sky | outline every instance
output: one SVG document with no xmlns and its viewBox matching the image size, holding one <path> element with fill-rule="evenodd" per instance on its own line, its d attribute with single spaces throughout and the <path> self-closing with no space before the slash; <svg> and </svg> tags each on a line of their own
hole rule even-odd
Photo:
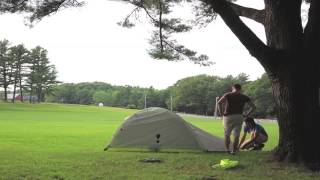
<svg viewBox="0 0 320 180">
<path fill-rule="evenodd" d="M 248 74 L 251 80 L 255 80 L 264 73 L 264 69 L 245 49 L 220 18 L 204 28 L 196 28 L 190 32 L 176 35 L 178 42 L 202 54 L 206 54 L 215 64 L 208 67 L 199 66 L 189 61 L 171 62 L 164 60 L 154 60 L 147 54 L 148 40 L 151 36 L 152 27 L 142 20 L 137 22 L 136 27 L 129 29 L 121 27 L 116 23 L 122 20 L 132 10 L 132 6 L 122 2 L 106 0 L 87 0 L 86 6 L 79 8 L 73 8 L 65 9 L 49 17 L 45 18 L 30 28 L 24 24 L 23 15 L 11 14 L 0 15 L 0 39 L 7 39 L 14 45 L 23 43 L 28 49 L 39 45 L 48 50 L 49 61 L 56 66 L 58 73 L 58 80 L 67 83 L 90 82 L 97 81 L 106 82 L 115 85 L 126 85 L 146 87 L 152 86 L 158 89 L 163 89 L 174 84 L 178 80 L 187 77 L 202 74 L 222 76 L 236 75 L 242 72 Z M 244 18 L 245 23 L 265 42 L 264 28 L 259 24 Z M 263 9 L 263 1 L 239 0 L 239 4 Z M 189 13 L 185 12 L 185 8 L 177 8 L 176 13 L 183 17 L 192 17 Z"/>
</svg>

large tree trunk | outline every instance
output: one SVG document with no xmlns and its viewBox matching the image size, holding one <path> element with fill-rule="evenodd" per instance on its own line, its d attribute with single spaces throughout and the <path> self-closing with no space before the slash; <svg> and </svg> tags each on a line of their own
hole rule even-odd
<svg viewBox="0 0 320 180">
<path fill-rule="evenodd" d="M 298 64 L 292 59 L 293 63 L 291 65 L 285 64 L 288 69 L 282 68 L 277 72 L 269 73 L 269 76 L 272 82 L 274 95 L 278 109 L 279 139 L 279 143 L 274 155 L 275 158 L 280 161 L 295 162 L 301 162 L 313 168 L 319 168 L 320 156 L 320 148 L 317 144 L 318 138 L 318 130 L 320 126 L 319 111 L 319 87 L 318 83 L 319 79 L 316 73 L 316 66 L 308 65 L 302 63 Z"/>
<path fill-rule="evenodd" d="M 319 115 L 319 88 L 320 80 L 319 76 L 320 64 L 319 62 L 320 52 L 319 44 L 320 40 L 320 4 L 319 0 L 310 0 L 309 19 L 304 32 L 301 20 L 301 6 L 302 0 L 264 0 L 265 6 L 265 10 L 255 10 L 241 7 L 237 5 L 232 5 L 233 11 L 224 0 L 202 0 L 205 2 L 212 5 L 214 11 L 218 13 L 227 25 L 247 49 L 251 55 L 255 57 L 263 66 L 272 82 L 274 95 L 278 109 L 278 118 L 280 133 L 279 143 L 274 155 L 279 161 L 299 162 L 303 162 L 315 168 L 320 169 L 320 148 L 318 144 L 320 122 Z M 266 34 L 267 43 L 266 45 L 240 20 L 238 16 L 243 16 L 248 17 L 264 25 Z"/>
<path fill-rule="evenodd" d="M 278 118 L 280 138 L 278 146 L 274 154 L 277 160 L 292 162 L 300 162 L 305 163 L 319 169 L 320 156 L 320 148 L 317 144 L 317 139 L 319 136 L 317 133 L 319 127 L 319 87 L 317 70 L 317 63 L 318 59 L 313 59 L 309 51 L 305 48 L 304 41 L 304 34 L 301 22 L 300 12 L 301 10 L 301 1 L 281 1 L 265 0 L 265 26 L 267 41 L 267 45 L 273 49 L 272 55 L 266 58 L 269 63 L 264 66 L 272 82 L 274 95 L 278 110 Z M 259 60 L 266 63 L 266 60 Z"/>
</svg>

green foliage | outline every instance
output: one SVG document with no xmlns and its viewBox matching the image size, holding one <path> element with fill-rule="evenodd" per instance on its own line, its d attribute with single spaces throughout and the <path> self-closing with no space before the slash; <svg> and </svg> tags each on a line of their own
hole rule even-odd
<svg viewBox="0 0 320 180">
<path fill-rule="evenodd" d="M 62 84 L 55 87 L 53 95 L 49 96 L 48 101 L 52 102 L 74 104 L 97 104 L 101 102 L 106 106 L 122 107 L 126 108 L 143 109 L 145 94 L 147 99 L 147 107 L 161 107 L 169 109 L 171 108 L 171 96 L 172 100 L 173 110 L 182 112 L 206 115 L 213 115 L 215 107 L 215 99 L 225 93 L 230 91 L 233 84 L 238 83 L 244 86 L 243 90 L 245 94 L 249 95 L 257 106 L 256 117 L 275 117 L 274 104 L 271 92 L 271 85 L 266 75 L 255 81 L 248 81 L 248 75 L 242 73 L 236 76 L 228 76 L 223 78 L 216 76 L 201 75 L 185 78 L 180 80 L 172 86 L 164 90 L 157 90 L 152 87 L 148 88 L 144 88 L 128 86 L 113 86 L 109 84 L 100 82 L 72 84 Z"/>
<path fill-rule="evenodd" d="M 30 58 L 29 56 L 31 66 L 30 67 L 30 72 L 28 76 L 27 82 L 29 90 L 31 96 L 35 94 L 37 96 L 38 102 L 42 102 L 45 101 L 45 95 L 47 94 L 51 94 L 53 90 L 54 85 L 60 83 L 56 80 L 57 76 L 57 72 L 54 65 L 51 65 L 47 56 L 48 51 L 39 46 L 36 47 L 32 49 L 31 48 Z"/>
<path fill-rule="evenodd" d="M 13 95 L 17 94 L 17 89 L 19 86 L 20 95 L 23 96 L 23 90 L 26 89 L 25 84 L 26 76 L 28 75 L 28 71 L 29 69 L 28 64 L 30 61 L 30 54 L 29 50 L 24 47 L 25 46 L 21 44 L 16 46 L 10 47 L 8 54 L 8 59 L 11 63 L 11 69 L 13 80 Z M 13 97 L 12 102 L 16 101 Z"/>
<path fill-rule="evenodd" d="M 6 102 L 9 90 L 13 90 L 13 94 L 17 94 L 17 90 L 19 87 L 19 93 L 21 97 L 26 95 L 25 90 L 29 95 L 31 97 L 36 95 L 39 102 L 45 101 L 45 95 L 52 93 L 52 87 L 58 83 L 57 79 L 57 72 L 54 65 L 51 65 L 48 59 L 47 54 L 47 50 L 39 46 L 35 48 L 30 50 L 30 51 L 21 44 L 11 47 L 8 40 L 0 41 L 0 85 L 4 90 L 4 98 Z"/>
<path fill-rule="evenodd" d="M 137 108 L 136 105 L 132 104 L 128 104 L 126 108 L 131 109 L 136 109 Z"/>
<path fill-rule="evenodd" d="M 107 92 L 105 91 L 98 91 L 93 94 L 93 101 L 97 104 L 101 102 L 102 103 L 106 106 L 112 106 L 114 104 L 115 98 L 115 97 L 112 91 Z"/>
<path fill-rule="evenodd" d="M 242 73 L 235 77 L 232 76 L 228 76 L 224 78 L 213 76 L 202 75 L 191 77 L 185 78 L 178 81 L 175 85 L 170 88 L 173 93 L 173 106 L 175 110 L 183 112 L 201 114 L 209 115 L 213 115 L 215 107 L 215 101 L 216 97 L 221 96 L 225 93 L 229 91 L 232 85 L 236 83 L 244 84 L 248 83 L 248 76 Z"/>
<path fill-rule="evenodd" d="M 254 114 L 257 117 L 275 117 L 276 115 L 276 109 L 272 93 L 271 83 L 267 75 L 268 74 L 263 74 L 260 78 L 255 81 L 248 83 L 244 88 L 245 91 L 252 99 L 257 108 Z"/>
<path fill-rule="evenodd" d="M 84 5 L 84 2 L 79 2 L 76 0 L 1 0 L 0 3 L 0 13 L 15 13 L 20 12 L 24 13 L 29 21 L 29 25 L 32 25 L 32 23 L 40 21 L 43 17 L 48 16 L 55 13 L 60 10 L 63 9 L 70 7 L 79 7 Z"/>
<path fill-rule="evenodd" d="M 177 17 L 172 17 L 171 14 L 173 7 L 178 3 L 183 2 L 179 0 L 149 0 L 145 1 L 135 0 L 124 0 L 136 6 L 136 8 L 125 18 L 123 22 L 117 24 L 130 28 L 134 26 L 134 23 L 131 21 L 132 17 L 137 17 L 142 14 L 140 12 L 142 11 L 146 14 L 154 28 L 150 41 L 149 41 L 152 47 L 148 51 L 150 56 L 156 59 L 165 59 L 171 61 L 180 61 L 186 59 L 188 59 L 196 64 L 205 66 L 209 66 L 213 64 L 209 59 L 207 55 L 202 54 L 198 55 L 197 52 L 190 49 L 178 43 L 173 37 L 177 33 L 182 33 L 190 31 L 194 25 L 187 20 Z"/>
<path fill-rule="evenodd" d="M 144 88 L 128 86 L 111 86 L 110 84 L 99 82 L 94 82 L 92 83 L 85 83 L 73 84 L 68 83 L 59 85 L 55 87 L 54 92 L 48 99 L 49 102 L 65 103 L 72 104 L 97 104 L 101 102 L 106 106 L 125 107 L 136 108 L 140 109 L 144 108 L 144 99 L 145 93 L 147 96 L 147 106 L 162 107 L 167 108 L 165 101 L 168 99 L 166 91 L 157 90 L 151 87 L 149 88 Z"/>
<path fill-rule="evenodd" d="M 1 41 L 0 42 L 0 84 L 3 88 L 4 90 L 4 97 L 6 101 L 7 99 L 7 93 L 8 87 L 12 82 L 13 73 L 12 68 L 12 62 L 10 58 L 9 57 L 8 58 L 9 54 L 8 52 L 10 48 L 9 46 L 10 44 L 8 40 L 3 40 Z"/>
</svg>

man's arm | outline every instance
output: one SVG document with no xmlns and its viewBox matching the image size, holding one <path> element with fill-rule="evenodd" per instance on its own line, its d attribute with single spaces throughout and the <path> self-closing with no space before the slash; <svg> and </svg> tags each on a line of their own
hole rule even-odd
<svg viewBox="0 0 320 180">
<path fill-rule="evenodd" d="M 250 108 L 244 115 L 246 117 L 250 116 L 251 115 L 254 110 L 255 112 L 256 107 L 252 101 L 251 100 L 246 103 L 248 104 Z"/>
<path fill-rule="evenodd" d="M 223 115 L 221 111 L 222 107 L 221 109 L 221 105 L 226 101 L 226 99 L 225 95 L 221 97 L 218 101 L 218 106 L 217 104 L 218 110 L 218 112 L 220 116 Z"/>
<path fill-rule="evenodd" d="M 253 142 L 256 138 L 256 134 L 254 130 L 252 133 L 251 131 L 251 136 L 249 141 L 247 142 L 249 143 Z"/>
<path fill-rule="evenodd" d="M 245 131 L 241 138 L 239 145 L 240 148 L 241 146 L 245 140 L 246 138 L 247 133 Z"/>
</svg>

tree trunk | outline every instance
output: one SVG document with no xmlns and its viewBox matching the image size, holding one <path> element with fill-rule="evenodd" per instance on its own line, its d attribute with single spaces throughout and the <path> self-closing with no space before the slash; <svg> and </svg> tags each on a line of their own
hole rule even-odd
<svg viewBox="0 0 320 180">
<path fill-rule="evenodd" d="M 7 86 L 8 88 L 7 83 L 7 76 L 5 72 L 6 72 L 6 69 L 2 70 L 4 71 L 3 79 L 4 83 L 3 81 L 4 93 L 4 101 L 7 102 L 7 93 L 8 95 L 7 90 Z"/>
<path fill-rule="evenodd" d="M 41 85 L 38 85 L 37 90 L 37 98 L 38 96 L 37 102 L 40 103 L 42 99 L 42 89 Z"/>
<path fill-rule="evenodd" d="M 319 80 L 317 70 L 317 59 L 312 58 L 309 51 L 304 47 L 303 40 L 304 34 L 301 23 L 300 10 L 301 12 L 301 1 L 294 1 L 289 3 L 286 1 L 281 1 L 265 0 L 265 26 L 267 41 L 267 45 L 273 49 L 272 55 L 261 61 L 270 63 L 264 66 L 272 82 L 273 92 L 277 106 L 278 111 L 279 137 L 279 143 L 274 155 L 277 160 L 291 162 L 301 162 L 312 166 L 312 168 L 320 168 L 320 148 L 317 144 L 317 138 L 320 136 L 316 133 L 320 127 L 319 120 Z"/>
<path fill-rule="evenodd" d="M 19 71 L 19 80 L 20 94 L 21 100 L 19 101 L 23 102 L 24 101 L 23 97 L 23 93 L 22 80 L 21 69 L 22 69 L 20 64 Z"/>
<path fill-rule="evenodd" d="M 303 30 L 301 19 L 301 6 L 302 0 L 288 1 L 290 0 L 264 0 L 265 8 L 263 11 L 263 24 L 265 28 L 267 42 L 267 46 L 238 18 L 236 13 L 226 5 L 226 1 L 220 0 L 203 1 L 212 5 L 214 11 L 218 13 L 227 25 L 247 49 L 251 55 L 255 57 L 263 66 L 272 82 L 274 96 L 278 107 L 278 120 L 280 132 L 279 143 L 274 155 L 279 161 L 302 162 L 315 168 L 320 169 L 320 148 L 318 144 L 320 122 L 319 91 L 320 78 L 318 73 L 320 69 L 319 57 L 320 27 L 320 4 L 318 0 L 311 0 L 308 23 L 306 31 Z M 256 10 L 249 10 L 255 12 L 260 13 Z M 234 7 L 239 9 L 239 5 Z M 307 34 L 308 39 L 305 40 Z M 258 22 L 261 21 L 259 17 Z"/>
<path fill-rule="evenodd" d="M 269 73 L 269 76 L 272 82 L 274 95 L 278 109 L 279 139 L 279 143 L 274 155 L 275 158 L 280 161 L 293 162 L 300 162 L 304 163 L 312 168 L 320 168 L 319 164 L 320 160 L 320 148 L 317 144 L 319 135 L 317 133 L 320 126 L 319 120 L 319 91 L 318 78 L 315 66 L 305 65 L 302 63 L 298 65 L 286 65 L 288 69 L 280 68 L 282 70 L 275 73 Z"/>
<path fill-rule="evenodd" d="M 21 102 L 25 101 L 24 100 L 23 93 L 22 80 L 21 79 L 19 80 L 20 92 Z"/>
<path fill-rule="evenodd" d="M 12 103 L 15 103 L 16 87 L 17 83 L 17 77 L 14 78 L 14 83 L 13 94 Z"/>
<path fill-rule="evenodd" d="M 14 88 L 13 93 L 12 103 L 15 103 L 15 99 L 16 91 L 16 84 L 14 84 Z"/>
<path fill-rule="evenodd" d="M 8 86 L 4 85 L 4 101 L 7 102 L 7 87 Z"/>
<path fill-rule="evenodd" d="M 31 84 L 30 87 L 29 101 L 29 103 L 33 103 L 32 102 L 33 97 L 32 99 L 33 94 L 33 86 L 32 88 L 33 84 Z"/>
</svg>

